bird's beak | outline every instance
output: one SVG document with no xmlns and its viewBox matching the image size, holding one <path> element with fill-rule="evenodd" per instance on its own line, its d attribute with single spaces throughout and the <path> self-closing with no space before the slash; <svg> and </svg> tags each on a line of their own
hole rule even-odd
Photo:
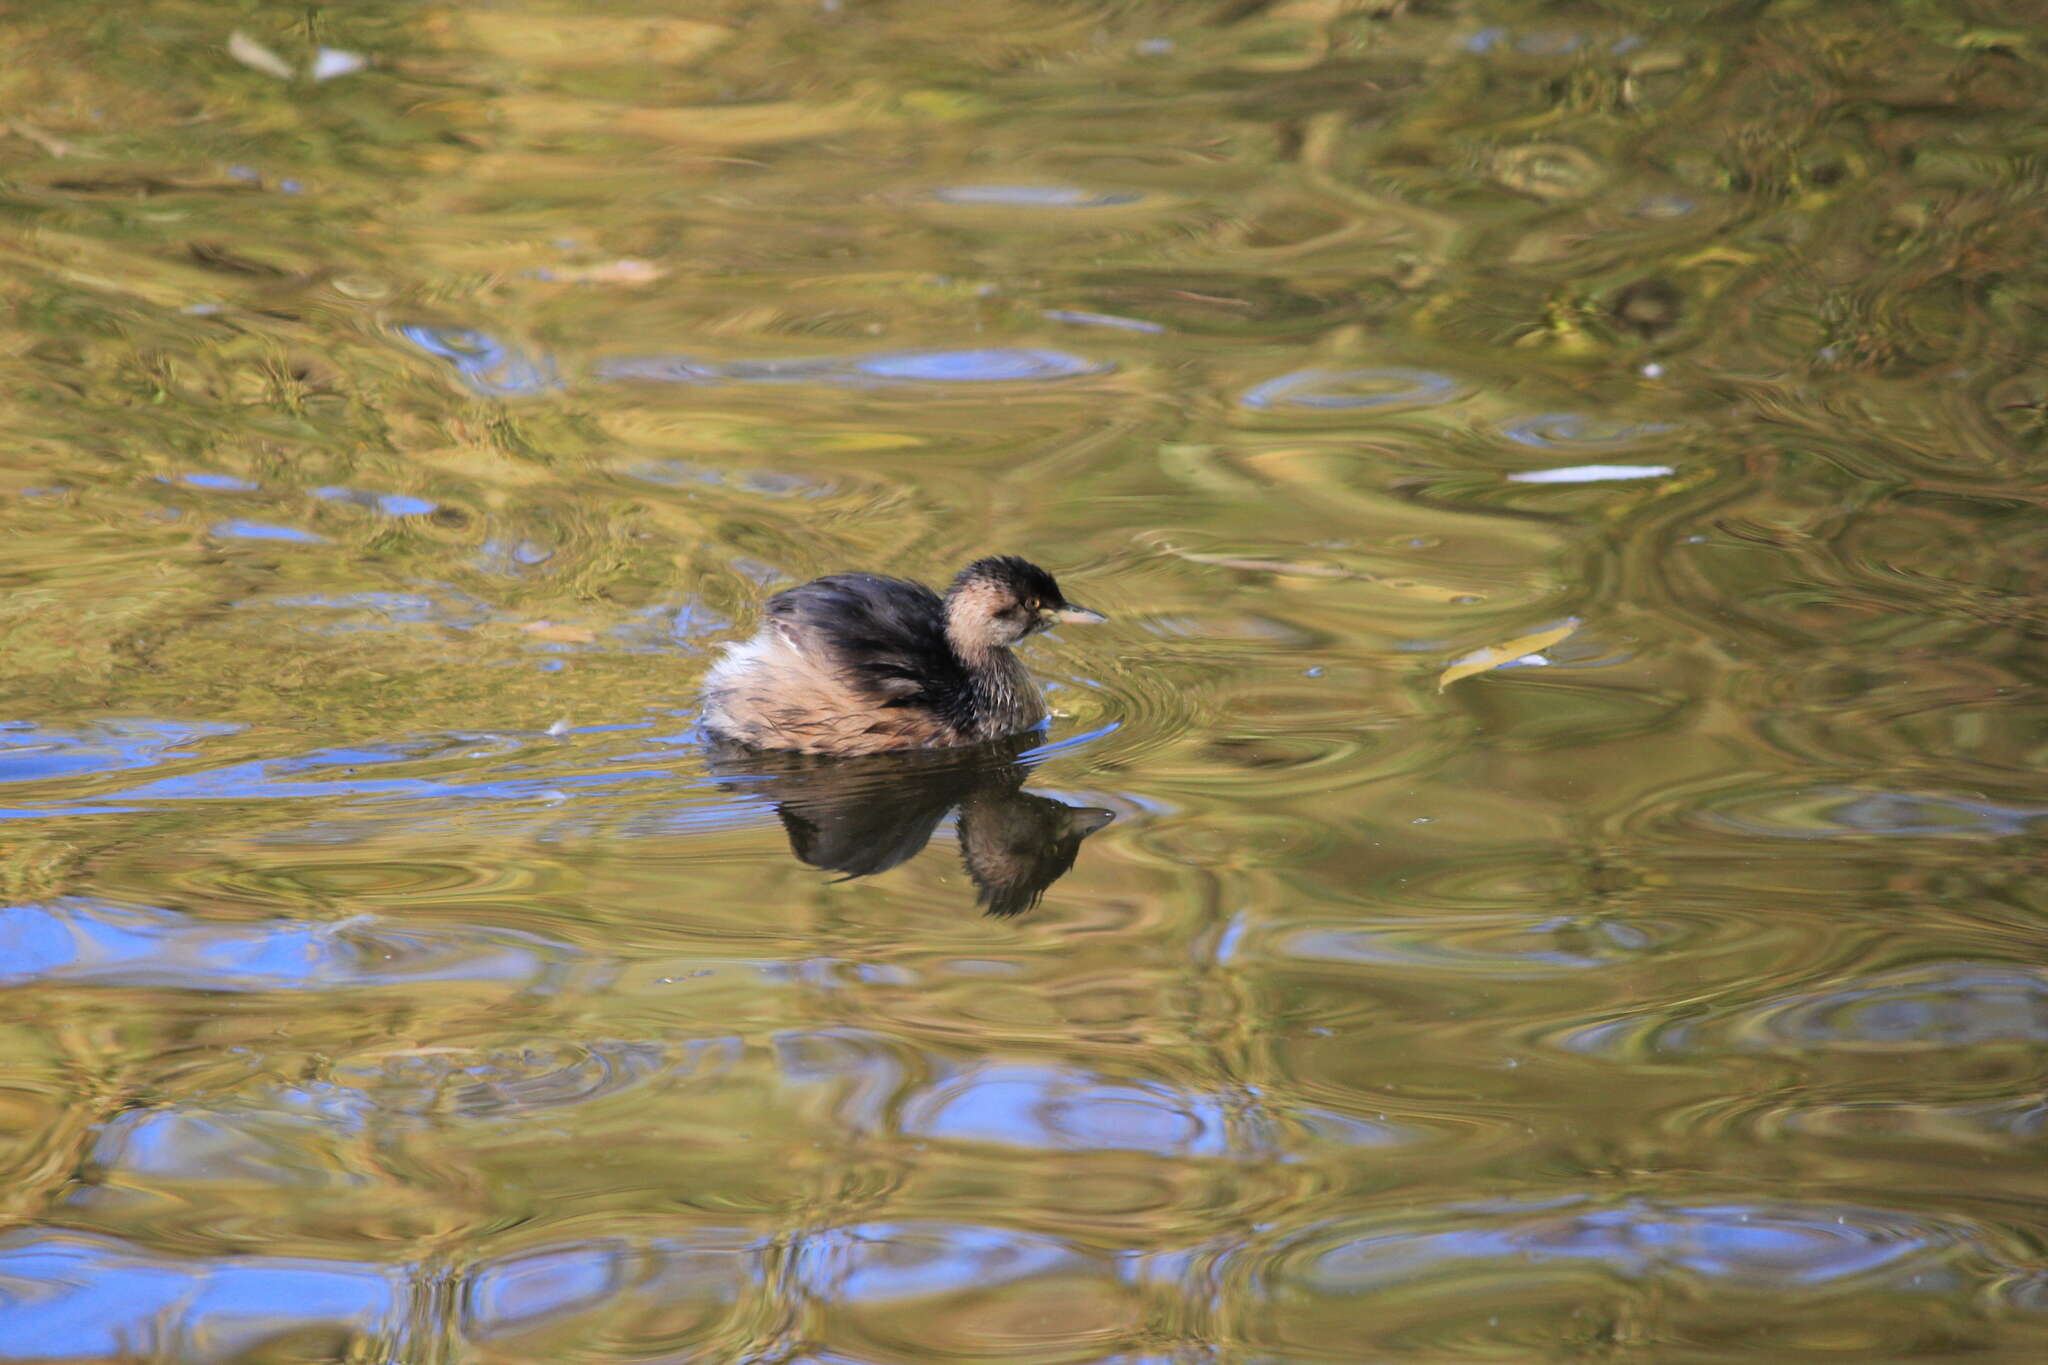
<svg viewBox="0 0 2048 1365">
<path fill-rule="evenodd" d="M 1051 620 L 1064 624 L 1094 624 L 1106 622 L 1109 618 L 1102 613 L 1071 603 L 1065 603 L 1047 613 Z"/>
<path fill-rule="evenodd" d="M 1091 835 L 1113 822 L 1116 817 L 1113 811 L 1101 808 L 1069 807 L 1066 822 L 1070 833 L 1080 837 Z"/>
</svg>

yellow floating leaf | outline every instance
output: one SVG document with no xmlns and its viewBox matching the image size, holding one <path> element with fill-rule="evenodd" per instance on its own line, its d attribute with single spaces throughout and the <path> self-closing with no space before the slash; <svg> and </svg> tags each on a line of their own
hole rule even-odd
<svg viewBox="0 0 2048 1365">
<path fill-rule="evenodd" d="M 1496 669 L 1501 666 L 1556 645 L 1576 632 L 1582 622 L 1574 617 L 1552 627 L 1472 652 L 1453 662 L 1440 677 L 1438 689 L 1440 693 L 1457 681 Z"/>
</svg>

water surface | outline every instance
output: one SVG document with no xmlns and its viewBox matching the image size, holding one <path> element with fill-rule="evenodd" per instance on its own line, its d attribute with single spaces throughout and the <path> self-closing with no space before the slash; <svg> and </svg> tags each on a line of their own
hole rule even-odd
<svg viewBox="0 0 2048 1365">
<path fill-rule="evenodd" d="M 2028 4 L 1023 3 L 161 4 L 50 0 L 11 8 L 0 142 L 0 1061 L 0 1362 L 1115 1363 L 2038 1360 L 2048 1356 L 2042 605 L 2047 578 L 2042 16 Z M 1113 621 L 1031 644 L 1055 719 L 1005 751 L 843 768 L 722 754 L 696 732 L 696 682 L 776 587 L 856 566 L 937 581 L 983 552 L 1026 553 Z"/>
</svg>

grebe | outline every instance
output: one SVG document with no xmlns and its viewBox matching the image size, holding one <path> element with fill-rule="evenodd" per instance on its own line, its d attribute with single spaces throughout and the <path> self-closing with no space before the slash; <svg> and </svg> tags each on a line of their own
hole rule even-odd
<svg viewBox="0 0 2048 1365">
<path fill-rule="evenodd" d="M 1066 601 L 1052 575 L 1019 557 L 999 556 L 979 559 L 962 570 L 943 597 L 919 583 L 864 573 L 835 574 L 777 593 L 766 602 L 766 620 L 753 638 L 731 646 L 710 671 L 704 687 L 703 726 L 712 733 L 756 748 L 845 755 L 974 744 L 1030 730 L 1047 716 L 1043 698 L 1011 648 L 1032 634 L 1062 622 L 1101 622 L 1106 616 Z"/>
</svg>

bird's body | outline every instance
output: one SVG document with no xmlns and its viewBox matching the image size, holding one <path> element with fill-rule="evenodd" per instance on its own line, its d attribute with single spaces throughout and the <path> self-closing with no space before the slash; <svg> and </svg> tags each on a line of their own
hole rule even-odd
<svg viewBox="0 0 2048 1365">
<path fill-rule="evenodd" d="M 757 748 L 843 755 L 974 744 L 1032 729 L 1047 715 L 1042 696 L 1010 646 L 1059 620 L 1101 620 L 1098 614 L 1065 602 L 1050 574 L 1018 558 L 982 559 L 964 569 L 944 597 L 915 582 L 863 573 L 834 574 L 778 593 L 766 604 L 766 620 L 753 638 L 730 647 L 705 682 L 703 723 L 711 733 Z"/>
</svg>

